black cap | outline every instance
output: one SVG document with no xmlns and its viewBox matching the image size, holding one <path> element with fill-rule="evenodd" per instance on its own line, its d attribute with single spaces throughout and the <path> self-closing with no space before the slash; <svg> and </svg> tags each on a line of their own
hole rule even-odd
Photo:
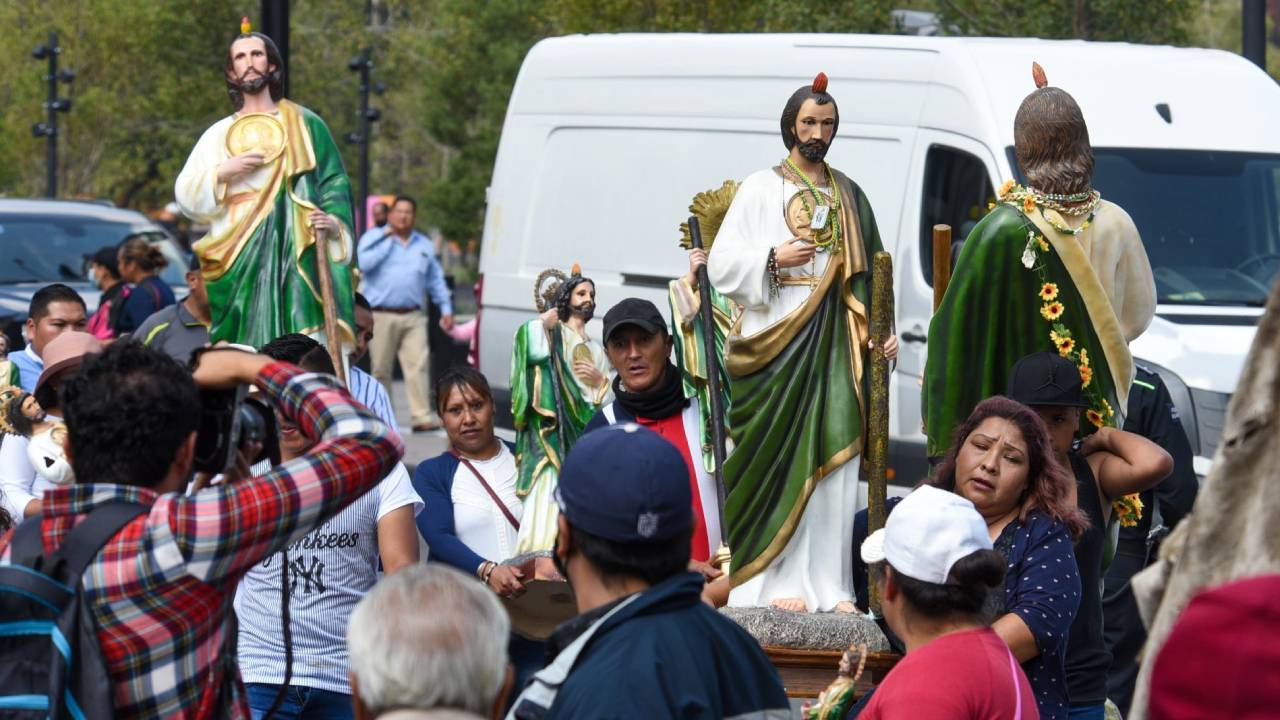
<svg viewBox="0 0 1280 720">
<path fill-rule="evenodd" d="M 655 305 L 650 301 L 638 298 L 626 298 L 615 305 L 607 312 L 604 318 L 604 334 L 603 339 L 606 344 L 615 330 L 620 327 L 627 325 L 634 325 L 649 333 L 666 333 L 667 326 L 664 318 Z"/>
<path fill-rule="evenodd" d="M 1023 357 L 1011 369 L 1007 396 L 1028 406 L 1061 406 L 1090 407 L 1083 399 L 1083 384 L 1079 369 L 1072 361 L 1053 352 L 1042 352 Z"/>
<path fill-rule="evenodd" d="M 669 540 L 688 533 L 693 526 L 692 499 L 688 467 L 681 452 L 670 442 L 654 432 L 632 422 L 608 426 L 589 432 L 576 442 L 564 460 L 555 495 L 561 511 L 572 526 L 609 541 L 624 543 Z"/>
<path fill-rule="evenodd" d="M 118 246 L 110 245 L 99 249 L 87 258 L 93 263 L 107 268 L 114 277 L 120 277 L 118 265 Z"/>
</svg>

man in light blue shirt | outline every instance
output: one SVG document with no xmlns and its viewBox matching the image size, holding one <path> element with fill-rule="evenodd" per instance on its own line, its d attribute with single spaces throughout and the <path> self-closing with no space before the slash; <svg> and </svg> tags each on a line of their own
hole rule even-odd
<svg viewBox="0 0 1280 720">
<path fill-rule="evenodd" d="M 25 329 L 28 343 L 22 351 L 12 353 L 7 357 L 19 370 L 19 383 L 26 392 L 34 392 L 36 383 L 44 367 L 41 354 L 45 345 L 54 338 L 66 331 L 84 331 L 87 324 L 85 302 L 74 289 L 64 284 L 56 283 L 41 288 L 32 297 Z"/>
<path fill-rule="evenodd" d="M 447 330 L 453 326 L 452 302 L 442 269 L 436 258 L 431 240 L 413 229 L 416 213 L 416 202 L 411 198 L 399 195 L 392 204 L 386 226 L 371 228 L 358 241 L 358 259 L 363 278 L 363 293 L 371 305 L 377 330 L 369 346 L 374 377 L 385 386 L 390 386 L 395 363 L 398 358 L 404 376 L 413 432 L 440 429 L 440 423 L 429 400 L 429 352 L 427 338 L 425 298 L 428 294 L 441 311 L 441 326 Z"/>
</svg>

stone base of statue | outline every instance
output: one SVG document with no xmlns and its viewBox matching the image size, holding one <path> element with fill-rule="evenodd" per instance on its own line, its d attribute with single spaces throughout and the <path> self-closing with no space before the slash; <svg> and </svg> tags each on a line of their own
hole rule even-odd
<svg viewBox="0 0 1280 720">
<path fill-rule="evenodd" d="M 800 699 L 816 698 L 837 676 L 842 653 L 851 646 L 865 643 L 868 649 L 868 657 L 864 673 L 857 683 L 856 692 L 859 697 L 869 688 L 880 682 L 900 657 L 890 651 L 887 641 L 876 623 L 863 615 L 854 613 L 798 613 L 769 608 L 723 608 L 721 612 L 747 630 L 761 645 L 779 673 L 789 697 Z"/>
</svg>

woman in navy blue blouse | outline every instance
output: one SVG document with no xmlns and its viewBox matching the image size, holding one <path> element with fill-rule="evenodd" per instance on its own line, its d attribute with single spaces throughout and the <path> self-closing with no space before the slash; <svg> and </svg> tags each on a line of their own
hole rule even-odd
<svg viewBox="0 0 1280 720">
<path fill-rule="evenodd" d="M 1087 520 L 1068 494 L 1074 481 L 1055 458 L 1047 429 L 1041 419 L 1027 407 L 1000 395 L 981 402 L 957 432 L 951 447 L 930 484 L 959 494 L 972 502 L 986 522 L 995 549 L 1005 556 L 1007 568 L 1003 597 L 992 596 L 992 628 L 1003 638 L 1021 664 L 1034 691 L 1041 719 L 1066 720 L 1069 710 L 1065 670 L 1067 636 L 1081 600 L 1081 584 L 1073 550 L 1073 541 L 1087 526 Z M 855 586 L 860 598 L 865 596 L 866 573 L 855 551 Z M 855 549 L 866 534 L 865 510 L 855 522 Z"/>
</svg>

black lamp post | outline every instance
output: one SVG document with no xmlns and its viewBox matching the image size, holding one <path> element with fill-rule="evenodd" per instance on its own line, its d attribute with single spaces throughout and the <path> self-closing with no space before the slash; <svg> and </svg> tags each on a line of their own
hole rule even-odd
<svg viewBox="0 0 1280 720">
<path fill-rule="evenodd" d="M 54 198 L 57 194 L 57 112 L 69 112 L 72 100 L 58 96 L 57 82 L 68 84 L 74 80 L 74 72 L 67 70 L 58 71 L 58 57 L 62 51 L 55 32 L 50 32 L 47 43 L 36 46 L 31 55 L 37 60 L 47 60 L 47 73 L 44 77 L 47 88 L 47 97 L 43 105 L 46 111 L 46 121 L 34 124 L 32 128 L 33 137 L 46 137 L 47 188 L 46 193 L 47 197 Z"/>
</svg>

